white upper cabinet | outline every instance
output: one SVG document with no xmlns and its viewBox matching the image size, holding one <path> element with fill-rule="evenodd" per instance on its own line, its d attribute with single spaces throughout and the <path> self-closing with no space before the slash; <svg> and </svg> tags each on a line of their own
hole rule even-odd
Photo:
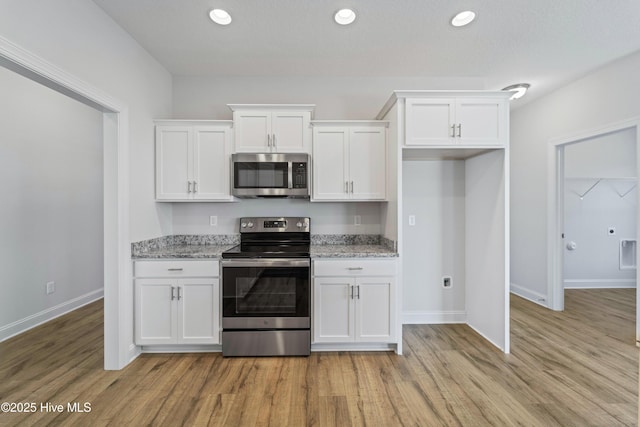
<svg viewBox="0 0 640 427">
<path fill-rule="evenodd" d="M 327 201 L 348 200 L 355 201 L 378 200 L 386 200 L 386 177 L 387 173 L 386 156 L 386 122 L 325 122 L 315 121 L 313 125 L 313 182 L 312 201 Z"/>
<path fill-rule="evenodd" d="M 479 96 L 475 97 L 406 97 L 406 125 L 406 146 L 469 146 L 500 147 L 505 146 L 508 139 L 508 100 L 503 97 L 488 97 Z"/>
<path fill-rule="evenodd" d="M 310 121 L 314 105 L 243 105 L 233 104 L 228 106 L 233 110 L 233 118 L 235 130 L 235 152 L 247 152 L 270 153 L 282 152 L 295 153 L 309 153 L 311 136 Z"/>
<path fill-rule="evenodd" d="M 156 121 L 156 201 L 229 201 L 233 199 L 230 193 L 230 154 L 232 143 L 231 122 L 183 121 Z"/>
</svg>

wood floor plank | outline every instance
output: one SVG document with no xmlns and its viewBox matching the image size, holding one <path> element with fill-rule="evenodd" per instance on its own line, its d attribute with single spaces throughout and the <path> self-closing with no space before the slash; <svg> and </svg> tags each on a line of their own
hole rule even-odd
<svg viewBox="0 0 640 427">
<path fill-rule="evenodd" d="M 404 356 L 386 352 L 318 352 L 307 358 L 225 358 L 217 353 L 174 354 L 143 354 L 122 371 L 104 371 L 102 355 L 103 337 L 102 302 L 96 302 L 0 344 L 0 401 L 64 404 L 65 412 L 0 413 L 0 426 L 33 425 L 95 426 L 110 425 L 281 426 L 358 426 L 362 425 L 477 426 L 489 425 L 564 426 L 634 426 L 638 419 L 638 349 L 635 345 L 635 289 L 602 290 L 566 290 L 565 312 L 554 312 L 512 295 L 511 300 L 511 355 L 503 354 L 466 325 L 404 325 Z M 67 412 L 66 403 L 90 402 L 90 413 Z"/>
</svg>

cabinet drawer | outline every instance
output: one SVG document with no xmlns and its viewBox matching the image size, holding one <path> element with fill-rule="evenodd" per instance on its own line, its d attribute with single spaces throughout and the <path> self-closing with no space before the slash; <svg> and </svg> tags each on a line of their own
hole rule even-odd
<svg viewBox="0 0 640 427">
<path fill-rule="evenodd" d="M 396 260 L 375 259 L 377 260 L 350 258 L 352 259 L 330 260 L 318 260 L 314 261 L 314 276 L 338 276 L 342 277 L 347 276 L 394 276 L 396 273 Z"/>
<path fill-rule="evenodd" d="M 135 277 L 219 277 L 219 264 L 218 260 L 196 261 L 174 260 L 163 260 L 161 261 L 136 261 L 134 265 L 134 273 Z"/>
</svg>

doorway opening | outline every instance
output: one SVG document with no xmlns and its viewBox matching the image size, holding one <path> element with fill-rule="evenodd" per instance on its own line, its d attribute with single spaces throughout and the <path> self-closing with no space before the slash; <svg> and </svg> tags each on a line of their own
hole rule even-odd
<svg viewBox="0 0 640 427">
<path fill-rule="evenodd" d="M 129 239 L 128 110 L 126 106 L 107 94 L 28 51 L 1 37 L 0 38 L 0 66 L 8 69 L 95 109 L 102 113 L 103 129 L 103 184 L 104 290 L 104 369 L 121 369 L 135 356 L 138 349 L 128 342 L 126 330 L 132 330 L 131 299 L 127 293 L 129 279 L 131 275 Z"/>
<path fill-rule="evenodd" d="M 565 289 L 636 288 L 636 297 L 638 291 L 636 270 L 638 255 L 636 248 L 640 219 L 637 208 L 638 188 L 638 175 L 640 136 L 638 130 L 638 120 L 634 119 L 552 141 L 549 146 L 549 258 L 549 307 L 555 310 L 564 310 Z M 640 331 L 636 322 L 636 338 L 640 337 Z"/>
</svg>

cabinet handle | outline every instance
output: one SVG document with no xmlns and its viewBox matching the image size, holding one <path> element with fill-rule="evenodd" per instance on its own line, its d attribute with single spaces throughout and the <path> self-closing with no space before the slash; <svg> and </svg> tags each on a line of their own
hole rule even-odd
<svg viewBox="0 0 640 427">
<path fill-rule="evenodd" d="M 357 299 L 360 299 L 360 294 L 359 285 L 356 286 L 357 290 Z"/>
<path fill-rule="evenodd" d="M 351 270 L 363 270 L 363 267 L 349 267 L 346 269 Z"/>
<path fill-rule="evenodd" d="M 183 268 L 168 268 L 168 271 L 183 271 Z"/>
<path fill-rule="evenodd" d="M 171 299 L 172 301 L 175 300 L 175 292 L 174 294 L 175 287 L 172 286 L 171 289 Z"/>
<path fill-rule="evenodd" d="M 354 299 L 354 286 L 350 286 L 350 298 L 353 299 Z"/>
<path fill-rule="evenodd" d="M 176 287 L 177 289 L 177 300 L 181 300 L 182 297 L 181 292 L 181 287 Z M 358 291 L 358 299 L 359 297 L 359 289 Z"/>
<path fill-rule="evenodd" d="M 348 193 L 349 191 L 348 181 L 345 181 L 345 193 Z"/>
<path fill-rule="evenodd" d="M 273 148 L 277 150 L 277 143 L 276 136 L 274 133 L 272 137 L 273 144 Z"/>
<path fill-rule="evenodd" d="M 459 124 L 457 125 L 458 129 L 458 135 L 456 136 L 460 137 L 462 136 L 461 133 L 461 124 Z"/>
<path fill-rule="evenodd" d="M 454 124 L 452 124 L 451 127 L 451 137 L 456 137 L 455 129 L 456 125 Z"/>
<path fill-rule="evenodd" d="M 191 181 L 188 181 L 188 193 L 189 193 L 193 192 L 191 190 Z"/>
<path fill-rule="evenodd" d="M 197 185 L 198 185 L 197 182 L 198 181 L 193 181 L 193 185 L 194 183 L 193 188 L 194 186 L 193 192 L 196 193 L 197 193 L 198 190 L 196 189 L 198 188 Z"/>
<path fill-rule="evenodd" d="M 354 184 L 352 180 L 350 183 L 350 192 L 353 193 Z"/>
</svg>

